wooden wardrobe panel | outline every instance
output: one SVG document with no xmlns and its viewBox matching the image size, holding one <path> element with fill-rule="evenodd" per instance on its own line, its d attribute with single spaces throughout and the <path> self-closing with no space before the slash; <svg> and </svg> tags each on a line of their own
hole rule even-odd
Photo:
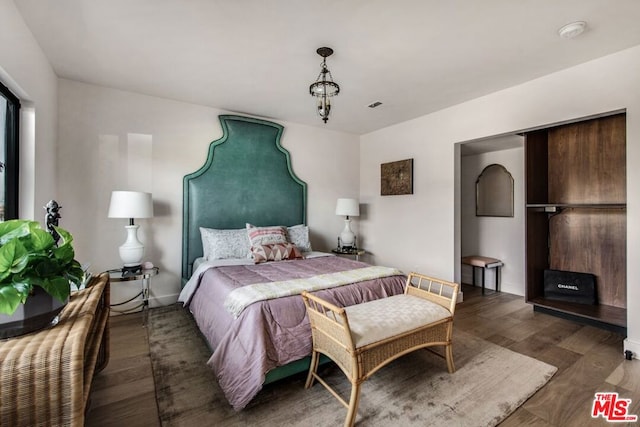
<svg viewBox="0 0 640 427">
<path fill-rule="evenodd" d="M 595 322 L 606 327 L 626 328 L 626 114 L 623 113 L 526 133 L 525 165 L 527 214 L 526 221 L 526 299 L 538 308 Z M 580 304 L 544 298 L 542 273 L 546 268 L 595 274 L 597 281 L 598 305 Z"/>
<path fill-rule="evenodd" d="M 626 121 L 624 113 L 617 115 L 558 127 L 548 130 L 548 177 L 549 203 L 566 203 L 583 204 L 606 203 L 626 203 Z"/>
<path fill-rule="evenodd" d="M 548 161 L 548 134 L 547 130 L 528 132 L 525 137 L 525 165 L 526 187 L 526 204 L 545 204 L 548 200 Z"/>
<path fill-rule="evenodd" d="M 568 209 L 550 218 L 549 223 L 549 242 L 550 268 L 561 270 L 590 273 L 596 275 L 599 304 L 609 305 L 626 309 L 626 211 L 622 209 L 580 209 Z"/>
<path fill-rule="evenodd" d="M 546 214 L 533 211 L 527 211 L 526 220 L 526 257 L 527 261 L 526 278 L 527 282 L 526 291 L 526 296 L 527 300 L 543 297 L 543 286 L 542 288 L 544 270 L 549 268 L 549 260 L 548 245 L 549 225 Z"/>
</svg>

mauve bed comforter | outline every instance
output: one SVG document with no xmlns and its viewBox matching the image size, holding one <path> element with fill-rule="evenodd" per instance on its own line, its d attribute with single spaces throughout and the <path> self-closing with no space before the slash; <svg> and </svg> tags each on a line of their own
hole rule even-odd
<svg viewBox="0 0 640 427">
<path fill-rule="evenodd" d="M 226 296 L 237 287 L 258 283 L 310 277 L 320 274 L 365 267 L 369 264 L 334 256 L 275 262 L 254 265 L 229 266 L 212 268 L 205 272 L 189 304 L 189 308 L 201 331 L 208 341 L 213 353 L 208 363 L 216 374 L 219 384 L 233 408 L 237 410 L 244 408 L 261 389 L 266 373 L 274 368 L 302 358 L 311 354 L 312 342 L 309 324 L 302 298 L 298 295 L 255 303 L 246 308 L 236 320 L 223 306 Z M 339 306 L 347 306 L 397 294 L 402 293 L 406 279 L 403 275 L 361 282 L 320 291 L 316 294 Z"/>
</svg>

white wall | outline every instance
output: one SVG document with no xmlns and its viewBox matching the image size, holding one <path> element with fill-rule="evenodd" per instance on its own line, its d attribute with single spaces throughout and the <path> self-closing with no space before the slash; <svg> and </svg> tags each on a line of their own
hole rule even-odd
<svg viewBox="0 0 640 427">
<path fill-rule="evenodd" d="M 223 136 L 217 115 L 229 113 L 218 109 L 184 103 L 59 79 L 59 202 L 63 205 L 61 225 L 73 232 L 78 261 L 92 263 L 91 271 L 99 272 L 121 265 L 117 249 L 124 241 L 126 220 L 108 219 L 107 212 L 111 191 L 115 189 L 149 191 L 154 195 L 154 218 L 135 221 L 140 225 L 139 235 L 148 250 L 146 258 L 161 268 L 161 274 L 152 279 L 152 305 L 174 302 L 180 289 L 182 228 L 182 177 L 200 168 L 204 163 L 210 142 Z M 299 178 L 308 183 L 308 223 L 312 231 L 311 243 L 316 249 L 327 250 L 334 246 L 336 237 L 343 227 L 342 219 L 334 214 L 336 199 L 340 197 L 357 197 L 359 184 L 358 175 L 359 140 L 357 136 L 289 123 L 281 122 L 284 127 L 282 146 L 290 151 L 293 169 Z M 116 284 L 112 288 L 112 300 L 116 303 L 136 294 L 138 283 Z"/>
<path fill-rule="evenodd" d="M 501 268 L 500 291 L 525 296 L 525 248 L 524 241 L 525 237 L 524 162 L 524 148 L 518 148 L 462 157 L 460 174 L 461 216 L 461 256 L 474 255 L 488 256 L 502 260 L 505 265 Z M 479 217 L 475 215 L 476 205 L 475 201 L 476 181 L 483 169 L 490 164 L 500 164 L 506 168 L 514 179 L 514 217 Z M 472 267 L 462 265 L 461 283 L 473 284 Z M 485 279 L 487 288 L 494 290 L 496 269 L 487 269 Z M 479 269 L 476 273 L 476 286 L 480 285 L 481 279 Z"/>
<path fill-rule="evenodd" d="M 457 143 L 544 126 L 606 112 L 627 109 L 627 276 L 628 336 L 625 347 L 640 355 L 640 286 L 636 278 L 640 277 L 640 264 L 634 261 L 640 258 L 640 95 L 640 46 L 630 49 L 605 57 L 394 126 L 362 136 L 360 152 L 360 181 L 361 201 L 368 204 L 368 215 L 360 220 L 361 233 L 369 237 L 365 246 L 375 254 L 376 262 L 396 266 L 404 270 L 416 270 L 460 281 L 460 230 L 456 182 L 458 167 L 454 147 Z M 380 163 L 414 157 L 414 196 L 380 196 Z"/>
<path fill-rule="evenodd" d="M 19 217 L 24 218 L 35 219 L 42 222 L 45 212 L 42 208 L 49 199 L 57 198 L 56 173 L 57 92 L 57 78 L 51 66 L 11 0 L 0 0 L 0 76 L 0 80 L 17 96 L 21 99 L 20 154 L 20 186 Z"/>
</svg>

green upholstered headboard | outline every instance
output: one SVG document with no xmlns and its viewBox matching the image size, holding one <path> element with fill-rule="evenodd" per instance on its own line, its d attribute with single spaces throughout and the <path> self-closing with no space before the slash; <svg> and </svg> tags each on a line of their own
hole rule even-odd
<svg viewBox="0 0 640 427">
<path fill-rule="evenodd" d="M 247 222 L 258 226 L 306 224 L 306 183 L 297 178 L 292 169 L 289 152 L 279 144 L 283 129 L 281 125 L 264 120 L 232 115 L 220 115 L 223 136 L 210 144 L 205 164 L 198 170 L 185 176 L 183 180 L 183 249 L 182 278 L 183 284 L 190 277 L 194 260 L 203 255 L 199 227 L 222 229 L 233 229 L 244 228 Z"/>
</svg>

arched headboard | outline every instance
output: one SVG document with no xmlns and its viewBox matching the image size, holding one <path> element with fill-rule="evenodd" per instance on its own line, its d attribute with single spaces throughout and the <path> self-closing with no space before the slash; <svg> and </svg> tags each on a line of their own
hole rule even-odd
<svg viewBox="0 0 640 427">
<path fill-rule="evenodd" d="M 220 115 L 223 136 L 210 144 L 205 164 L 198 170 L 185 176 L 183 180 L 183 245 L 182 278 L 183 284 L 190 277 L 194 260 L 203 255 L 199 227 L 219 229 L 233 229 L 244 228 L 247 222 L 258 226 L 275 225 L 289 226 L 306 223 L 307 185 L 293 173 L 289 152 L 281 146 L 280 141 L 283 130 L 281 125 L 260 119 L 231 115 Z"/>
</svg>

